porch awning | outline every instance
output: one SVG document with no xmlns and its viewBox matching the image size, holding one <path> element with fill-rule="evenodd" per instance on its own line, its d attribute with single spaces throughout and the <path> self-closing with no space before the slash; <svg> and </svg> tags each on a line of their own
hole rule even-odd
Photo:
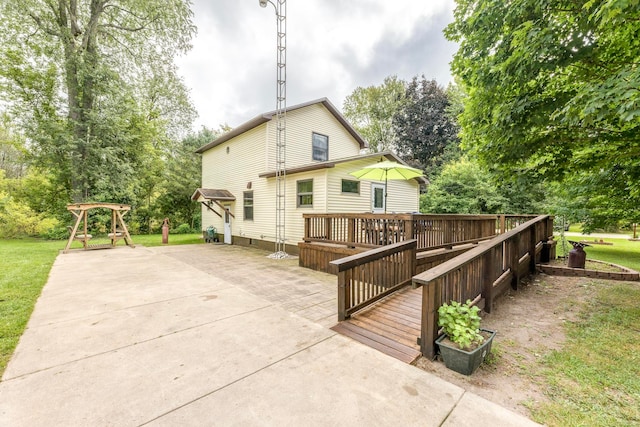
<svg viewBox="0 0 640 427">
<path fill-rule="evenodd" d="M 221 189 L 212 189 L 198 188 L 191 197 L 192 200 L 197 201 L 235 201 L 236 199 L 234 195 L 227 190 Z"/>
<path fill-rule="evenodd" d="M 223 205 L 219 202 L 230 201 L 235 201 L 236 199 L 234 195 L 227 190 L 221 189 L 211 189 L 197 188 L 191 198 L 192 200 L 200 202 L 208 209 L 220 217 L 223 216 L 215 210 L 213 204 L 217 205 L 219 207 L 234 218 L 236 217 Z"/>
</svg>

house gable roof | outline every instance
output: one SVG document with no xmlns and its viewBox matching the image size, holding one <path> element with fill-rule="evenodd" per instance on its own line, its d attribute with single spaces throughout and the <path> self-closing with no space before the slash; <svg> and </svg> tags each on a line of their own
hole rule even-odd
<svg viewBox="0 0 640 427">
<path fill-rule="evenodd" d="M 196 153 L 202 153 L 233 138 L 246 132 L 256 127 L 273 119 L 277 115 L 275 110 L 260 115 L 246 122 L 196 150 Z M 348 122 L 332 103 L 326 97 L 289 107 L 285 110 L 288 112 L 317 104 L 322 104 L 342 125 L 347 131 L 359 144 L 361 149 L 365 148 L 369 145 Z"/>
<path fill-rule="evenodd" d="M 383 152 L 361 155 L 322 162 L 318 162 L 294 168 L 286 169 L 285 173 L 288 175 L 305 172 L 323 169 L 334 168 L 337 164 L 379 157 L 383 157 L 389 160 L 397 162 L 406 165 L 404 161 L 391 151 L 385 151 Z M 272 178 L 276 176 L 276 171 L 270 171 L 259 174 L 259 178 Z M 428 184 L 429 182 L 425 177 L 417 177 L 416 180 L 423 184 Z"/>
</svg>

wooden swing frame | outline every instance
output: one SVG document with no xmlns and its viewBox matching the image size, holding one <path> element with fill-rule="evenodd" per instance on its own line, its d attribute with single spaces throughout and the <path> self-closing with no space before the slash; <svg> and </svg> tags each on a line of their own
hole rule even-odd
<svg viewBox="0 0 640 427">
<path fill-rule="evenodd" d="M 101 249 L 114 248 L 119 240 L 124 238 L 127 245 L 133 248 L 135 246 L 128 231 L 126 224 L 123 219 L 123 212 L 125 213 L 131 209 L 129 205 L 109 203 L 77 203 L 67 205 L 67 209 L 76 217 L 75 223 L 70 233 L 70 236 L 63 253 L 67 253 L 73 241 L 78 240 L 82 242 L 84 250 Z M 96 208 L 107 209 L 111 209 L 111 232 L 107 234 L 111 241 L 110 244 L 90 245 L 89 241 L 92 237 L 88 232 L 88 211 Z M 83 226 L 79 235 L 78 232 L 81 222 Z"/>
</svg>

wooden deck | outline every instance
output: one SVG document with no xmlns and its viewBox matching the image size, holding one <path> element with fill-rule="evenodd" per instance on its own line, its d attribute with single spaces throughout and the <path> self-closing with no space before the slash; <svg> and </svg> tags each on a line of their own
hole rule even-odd
<svg viewBox="0 0 640 427">
<path fill-rule="evenodd" d="M 330 328 L 335 331 L 407 363 L 413 363 L 421 354 L 417 339 L 420 335 L 422 288 L 414 289 L 407 287 L 354 314 L 348 319 Z"/>
</svg>

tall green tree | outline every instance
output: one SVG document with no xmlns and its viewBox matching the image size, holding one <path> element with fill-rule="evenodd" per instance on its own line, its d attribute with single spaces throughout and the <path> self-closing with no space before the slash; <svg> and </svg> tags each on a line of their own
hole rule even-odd
<svg viewBox="0 0 640 427">
<path fill-rule="evenodd" d="M 392 125 L 393 117 L 403 104 L 405 97 L 405 83 L 396 76 L 388 76 L 380 86 L 359 87 L 355 89 L 353 93 L 346 98 L 343 105 L 343 111 L 344 115 L 369 144 L 369 152 L 379 152 L 387 150 L 395 150 L 397 138 Z"/>
<path fill-rule="evenodd" d="M 145 163 L 145 147 L 160 143 L 171 135 L 173 125 L 184 125 L 194 114 L 184 86 L 176 74 L 172 58 L 188 49 L 195 29 L 191 21 L 192 14 L 187 0 L 25 0 L 18 2 L 3 2 L 0 8 L 0 90 L 8 101 L 13 117 L 19 121 L 30 144 L 36 161 L 41 165 L 55 171 L 57 179 L 65 184 L 70 197 L 77 201 L 94 198 L 106 194 L 113 199 L 125 199 L 131 195 L 136 184 L 137 168 Z"/>
<path fill-rule="evenodd" d="M 176 144 L 168 159 L 162 187 L 162 193 L 158 200 L 158 210 L 165 216 L 170 218 L 172 224 L 177 225 L 184 223 L 189 224 L 192 229 L 201 225 L 200 215 L 201 211 L 200 204 L 190 199 L 196 189 L 200 187 L 202 182 L 201 155 L 194 152 L 199 148 L 215 139 L 226 130 L 231 130 L 223 126 L 217 131 L 203 127 L 197 133 L 188 135 Z"/>
<path fill-rule="evenodd" d="M 434 80 L 428 80 L 423 76 L 415 77 L 406 85 L 406 100 L 393 118 L 393 126 L 396 134 L 398 154 L 405 160 L 427 171 L 428 176 L 430 169 L 438 169 L 450 156 L 443 156 L 448 147 L 458 147 L 458 127 L 455 120 L 450 113 L 450 103 L 444 89 Z"/>
<path fill-rule="evenodd" d="M 27 169 L 26 158 L 27 151 L 22 138 L 12 130 L 11 121 L 6 113 L 0 114 L 0 170 L 3 170 L 6 178 L 20 178 L 25 174 Z"/>
<path fill-rule="evenodd" d="M 615 221 L 621 212 L 630 217 L 638 217 L 640 202 L 640 89 L 640 9 L 638 0 L 596 0 L 577 2 L 567 0 L 506 2 L 495 0 L 457 0 L 454 22 L 445 30 L 448 38 L 461 44 L 451 66 L 469 94 L 461 121 L 463 142 L 478 158 L 507 175 L 525 171 L 541 178 L 568 179 L 583 198 L 590 196 L 599 217 Z M 600 203 L 595 203 L 596 195 L 606 196 Z M 612 210 L 605 206 L 612 204 L 620 208 Z"/>
</svg>

